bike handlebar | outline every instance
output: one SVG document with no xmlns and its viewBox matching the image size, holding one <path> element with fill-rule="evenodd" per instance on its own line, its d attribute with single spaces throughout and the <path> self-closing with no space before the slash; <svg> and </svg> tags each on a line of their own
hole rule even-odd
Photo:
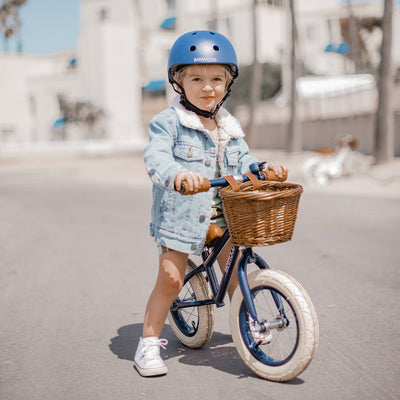
<svg viewBox="0 0 400 400">
<path fill-rule="evenodd" d="M 250 180 L 249 175 L 234 174 L 230 176 L 212 179 L 203 178 L 203 184 L 196 192 L 192 190 L 188 190 L 186 179 L 182 181 L 181 186 L 180 193 L 183 195 L 192 195 L 198 193 L 207 191 L 213 187 L 221 187 L 228 186 L 230 183 L 227 181 L 232 179 L 238 183 L 246 182 Z M 265 164 L 265 162 L 260 163 L 258 162 L 250 165 L 250 170 L 253 175 L 259 180 L 264 180 L 285 181 L 287 178 L 287 176 L 280 178 L 275 175 L 273 171 L 263 172 Z"/>
</svg>

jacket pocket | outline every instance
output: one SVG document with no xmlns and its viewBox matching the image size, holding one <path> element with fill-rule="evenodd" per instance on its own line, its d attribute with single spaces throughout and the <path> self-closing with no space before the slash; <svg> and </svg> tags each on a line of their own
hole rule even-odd
<svg viewBox="0 0 400 400">
<path fill-rule="evenodd" d="M 231 148 L 226 151 L 226 160 L 228 167 L 237 167 L 239 164 L 239 148 L 237 147 L 233 147 L 235 148 Z"/>
<path fill-rule="evenodd" d="M 224 165 L 225 163 L 225 169 L 224 173 L 227 175 L 230 175 L 238 172 L 239 166 L 239 147 L 235 146 L 234 147 L 230 147 L 226 149 L 225 154 Z"/>
<path fill-rule="evenodd" d="M 176 158 L 182 160 L 186 162 L 191 162 L 196 161 L 196 162 L 204 160 L 205 156 L 204 154 L 204 150 L 200 147 L 189 144 L 181 143 L 177 143 L 174 149 L 174 154 Z"/>
</svg>

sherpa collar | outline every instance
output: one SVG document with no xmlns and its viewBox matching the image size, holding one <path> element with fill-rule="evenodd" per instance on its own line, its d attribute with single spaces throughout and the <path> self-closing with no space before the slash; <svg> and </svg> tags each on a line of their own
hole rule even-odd
<svg viewBox="0 0 400 400">
<path fill-rule="evenodd" d="M 219 131 L 220 140 L 228 140 L 231 138 L 240 138 L 245 136 L 238 120 L 229 113 L 225 108 L 221 108 L 218 112 L 215 118 Z M 176 111 L 180 122 L 183 126 L 208 133 L 208 130 L 205 129 L 198 115 L 191 111 L 186 109 L 183 105 L 179 103 L 179 96 L 176 96 L 172 102 L 172 106 Z"/>
</svg>

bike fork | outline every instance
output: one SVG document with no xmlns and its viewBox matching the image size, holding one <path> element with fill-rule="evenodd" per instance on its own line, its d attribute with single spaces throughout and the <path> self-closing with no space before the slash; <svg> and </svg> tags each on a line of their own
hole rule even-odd
<svg viewBox="0 0 400 400">
<path fill-rule="evenodd" d="M 238 267 L 238 276 L 239 282 L 244 299 L 247 311 L 252 318 L 259 323 L 251 291 L 249 285 L 247 277 L 247 264 L 255 262 L 257 258 L 251 247 L 243 250 L 243 252 Z M 258 259 L 257 266 L 262 269 L 269 268 L 269 267 L 265 261 L 261 259 Z"/>
<path fill-rule="evenodd" d="M 265 326 L 262 321 L 259 321 L 254 303 L 253 298 L 247 277 L 247 265 L 251 263 L 255 263 L 260 269 L 266 269 L 270 268 L 266 262 L 260 257 L 253 252 L 252 248 L 246 248 L 244 250 L 238 266 L 238 277 L 244 300 L 245 305 L 248 313 L 254 321 L 256 321 L 262 328 L 262 330 L 265 330 Z M 276 305 L 278 311 L 283 318 L 288 321 L 286 317 L 284 307 L 281 300 L 279 295 L 272 290 L 272 296 Z M 279 320 L 278 324 L 279 326 L 283 323 Z M 269 326 L 272 326 L 271 321 Z"/>
</svg>

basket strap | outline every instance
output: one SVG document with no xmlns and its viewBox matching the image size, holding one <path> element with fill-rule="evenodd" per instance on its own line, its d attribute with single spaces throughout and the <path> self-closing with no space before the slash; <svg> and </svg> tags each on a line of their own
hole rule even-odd
<svg viewBox="0 0 400 400">
<path fill-rule="evenodd" d="M 240 186 L 239 185 L 236 181 L 232 176 L 226 176 L 224 177 L 232 188 L 232 189 L 234 192 L 238 192 L 240 190 Z"/>
<path fill-rule="evenodd" d="M 253 189 L 255 190 L 259 190 L 261 187 L 261 183 L 254 174 L 250 173 L 244 174 L 249 178 L 253 185 Z"/>
</svg>

